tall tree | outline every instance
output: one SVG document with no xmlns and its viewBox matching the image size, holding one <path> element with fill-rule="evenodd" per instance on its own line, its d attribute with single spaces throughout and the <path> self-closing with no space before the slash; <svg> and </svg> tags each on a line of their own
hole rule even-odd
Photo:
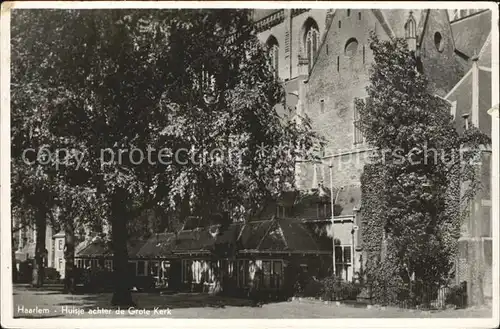
<svg viewBox="0 0 500 329">
<path fill-rule="evenodd" d="M 85 156 L 78 169 L 72 172 L 69 165 L 62 178 L 66 184 L 94 189 L 108 204 L 116 280 L 112 303 L 116 305 L 133 305 L 127 283 L 122 277 L 127 270 L 127 224 L 146 208 L 157 209 L 157 213 L 175 214 L 181 222 L 185 215 L 196 215 L 209 222 L 214 216 L 244 219 L 255 211 L 264 199 L 279 192 L 292 180 L 295 155 L 312 145 L 314 137 L 307 124 L 296 125 L 291 119 L 277 116 L 275 106 L 283 101 L 283 90 L 268 66 L 265 49 L 261 48 L 252 28 L 249 12 L 244 10 L 118 10 L 88 11 L 57 11 L 56 27 L 48 33 L 55 44 L 49 56 L 50 70 L 45 70 L 46 84 L 60 91 L 58 102 L 53 102 L 50 120 L 51 132 L 58 137 L 58 141 L 81 151 Z"/>
<path fill-rule="evenodd" d="M 434 95 L 429 87 L 427 78 L 416 69 L 417 60 L 403 39 L 380 41 L 372 34 L 371 48 L 374 54 L 374 61 L 367 91 L 369 97 L 366 103 L 360 100 L 356 101 L 361 117 L 361 127 L 368 142 L 378 149 L 374 163 L 365 168 L 363 183 L 364 196 L 363 215 L 367 223 L 366 227 L 376 226 L 365 233 L 368 244 L 381 245 L 381 232 L 385 232 L 387 245 L 382 262 L 377 262 L 379 247 L 375 248 L 376 254 L 372 256 L 372 273 L 385 286 L 384 280 L 394 281 L 396 277 L 409 286 L 412 282 L 435 289 L 447 279 L 456 250 L 463 214 L 461 210 L 480 186 L 475 174 L 473 160 L 479 151 L 479 145 L 488 143 L 488 139 L 476 129 L 467 130 L 462 137 L 457 133 L 446 101 Z M 460 184 L 468 180 L 467 192 L 460 196 Z"/>
</svg>

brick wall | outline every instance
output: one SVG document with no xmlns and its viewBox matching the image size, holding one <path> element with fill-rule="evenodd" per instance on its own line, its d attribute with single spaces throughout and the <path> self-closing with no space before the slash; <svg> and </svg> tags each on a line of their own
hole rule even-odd
<svg viewBox="0 0 500 329">
<path fill-rule="evenodd" d="M 454 50 L 454 45 L 453 36 L 447 14 L 446 10 L 430 10 L 423 32 L 423 38 L 421 44 L 421 58 L 425 73 L 429 78 L 431 86 L 435 93 L 441 96 L 445 96 L 456 84 L 465 73 L 463 68 L 458 62 Z M 441 34 L 441 41 L 438 47 L 435 41 L 436 33 Z"/>
</svg>

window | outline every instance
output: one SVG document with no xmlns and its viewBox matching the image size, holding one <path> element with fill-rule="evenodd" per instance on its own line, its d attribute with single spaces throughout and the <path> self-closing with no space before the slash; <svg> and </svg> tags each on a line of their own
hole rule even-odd
<svg viewBox="0 0 500 329">
<path fill-rule="evenodd" d="M 361 12 L 358 12 L 358 20 L 361 20 L 361 16 L 362 16 Z"/>
<path fill-rule="evenodd" d="M 238 271 L 237 275 L 238 279 L 238 287 L 242 288 L 248 286 L 248 285 L 250 281 L 249 275 L 250 277 L 250 267 L 249 260 L 238 260 Z"/>
<path fill-rule="evenodd" d="M 305 45 L 306 53 L 309 65 L 309 70 L 311 70 L 314 63 L 316 57 L 319 44 L 319 32 L 316 22 L 309 20 L 305 23 L 308 24 L 308 28 L 306 29 L 305 40 Z"/>
<path fill-rule="evenodd" d="M 279 71 L 279 45 L 275 37 L 273 36 L 272 36 L 268 39 L 267 44 L 270 61 L 270 65 L 273 72 L 275 76 L 277 76 Z"/>
<path fill-rule="evenodd" d="M 285 218 L 285 207 L 281 205 L 278 205 L 277 208 L 277 212 L 276 214 L 278 218 Z"/>
<path fill-rule="evenodd" d="M 337 276 L 343 279 L 348 280 L 349 269 L 352 265 L 352 246 L 335 246 L 335 272 Z"/>
<path fill-rule="evenodd" d="M 59 239 L 58 242 L 58 250 L 62 251 L 63 249 L 63 243 L 64 243 L 63 239 Z"/>
<path fill-rule="evenodd" d="M 141 260 L 137 262 L 137 275 L 142 276 L 146 275 L 145 274 L 145 262 Z"/>
<path fill-rule="evenodd" d="M 273 261 L 273 270 L 272 275 L 273 279 L 271 283 L 272 284 L 272 288 L 276 288 L 279 289 L 282 285 L 283 279 L 283 262 L 280 260 L 276 261 Z"/>
<path fill-rule="evenodd" d="M 349 17 L 351 12 L 350 9 L 347 9 L 347 16 Z"/>
<path fill-rule="evenodd" d="M 341 22 L 339 19 L 338 23 L 338 27 L 340 30 L 341 26 Z"/>
<path fill-rule="evenodd" d="M 346 43 L 344 51 L 344 54 L 348 57 L 352 57 L 356 55 L 358 47 L 358 41 L 354 38 L 350 38 Z"/>
<path fill-rule="evenodd" d="M 325 103 L 323 99 L 321 100 L 320 101 L 320 113 L 322 113 L 323 115 L 324 111 L 324 103 Z"/>
<path fill-rule="evenodd" d="M 439 52 L 442 52 L 444 48 L 444 43 L 442 37 L 442 35 L 438 32 L 437 31 L 434 35 L 434 41 L 436 48 Z"/>
<path fill-rule="evenodd" d="M 105 262 L 105 268 L 110 271 L 114 270 L 113 269 L 113 260 L 111 259 L 106 259 Z"/>
<path fill-rule="evenodd" d="M 64 259 L 60 258 L 58 260 L 58 269 L 61 270 L 63 269 L 63 260 Z"/>
<path fill-rule="evenodd" d="M 262 261 L 262 273 L 263 277 L 262 284 L 263 288 L 270 288 L 271 286 L 271 261 Z"/>
<path fill-rule="evenodd" d="M 362 54 L 363 64 L 365 64 L 365 45 L 363 45 L 362 50 Z"/>
<path fill-rule="evenodd" d="M 339 72 L 340 66 L 340 58 L 341 57 L 337 56 L 337 72 Z"/>
<path fill-rule="evenodd" d="M 411 10 L 408 19 L 405 24 L 404 29 L 405 27 L 405 38 L 416 38 L 416 22 L 413 16 L 413 14 Z"/>
<path fill-rule="evenodd" d="M 359 144 L 364 142 L 364 137 L 361 129 L 360 122 L 360 118 L 359 111 L 355 103 L 353 105 L 354 113 L 353 120 L 354 140 L 354 144 Z M 366 104 L 366 97 L 364 100 Z"/>
</svg>

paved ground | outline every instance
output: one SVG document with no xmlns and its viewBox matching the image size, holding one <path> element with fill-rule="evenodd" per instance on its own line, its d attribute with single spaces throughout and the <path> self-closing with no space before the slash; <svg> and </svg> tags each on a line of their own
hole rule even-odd
<svg viewBox="0 0 500 329">
<path fill-rule="evenodd" d="M 116 315 L 116 310 L 110 306 L 111 294 L 107 293 L 102 294 L 68 295 L 62 293 L 58 287 L 35 289 L 20 285 L 14 285 L 14 317 L 32 318 L 79 317 L 85 318 L 134 316 L 152 318 L 168 317 L 177 318 L 367 318 L 378 317 L 401 318 L 411 317 L 454 318 L 467 317 L 472 318 L 491 317 L 491 309 L 487 308 L 428 312 L 405 310 L 394 308 L 382 309 L 330 304 L 326 304 L 314 301 L 298 301 L 271 303 L 260 306 L 253 306 L 247 300 L 216 297 L 199 294 L 189 294 L 161 295 L 157 293 L 133 293 L 133 297 L 138 305 L 135 310 L 121 310 L 125 313 Z M 30 311 L 38 311 L 38 313 L 25 313 Z"/>
</svg>

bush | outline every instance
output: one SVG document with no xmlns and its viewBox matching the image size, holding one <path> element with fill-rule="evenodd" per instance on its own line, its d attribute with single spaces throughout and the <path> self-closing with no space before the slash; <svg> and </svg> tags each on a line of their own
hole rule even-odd
<svg viewBox="0 0 500 329">
<path fill-rule="evenodd" d="M 459 308 L 463 308 L 467 306 L 467 285 L 465 281 L 460 284 L 451 286 L 446 295 L 445 299 L 445 303 L 448 304 L 454 305 Z"/>
<path fill-rule="evenodd" d="M 361 285 L 345 281 L 340 278 L 334 276 L 330 276 L 322 280 L 321 283 L 322 287 L 320 295 L 325 300 L 337 301 L 340 300 L 356 300 L 357 296 L 361 291 Z"/>
<path fill-rule="evenodd" d="M 304 297 L 320 297 L 322 293 L 323 287 L 323 283 L 315 278 L 311 278 L 307 283 L 304 288 L 301 295 Z"/>
<path fill-rule="evenodd" d="M 45 278 L 43 279 L 46 281 L 58 281 L 60 278 L 60 273 L 54 268 L 50 267 L 44 269 Z"/>
</svg>

